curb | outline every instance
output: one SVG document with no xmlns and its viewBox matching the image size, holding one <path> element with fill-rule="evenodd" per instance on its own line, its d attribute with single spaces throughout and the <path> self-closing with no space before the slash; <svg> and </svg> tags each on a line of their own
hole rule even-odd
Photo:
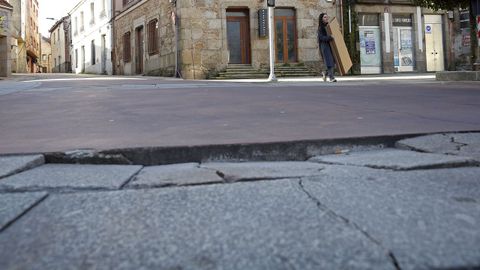
<svg viewBox="0 0 480 270">
<path fill-rule="evenodd" d="M 439 81 L 480 81 L 480 71 L 444 71 L 442 72 L 437 72 L 436 75 L 436 80 Z"/>
<path fill-rule="evenodd" d="M 46 163 L 108 164 L 141 165 L 148 166 L 195 162 L 202 163 L 216 161 L 242 162 L 249 161 L 304 161 L 316 155 L 326 155 L 378 149 L 390 147 L 395 147 L 395 143 L 399 140 L 433 134 L 479 132 L 475 131 L 457 132 L 424 133 L 346 138 L 341 138 L 314 140 L 308 140 L 262 143 L 236 144 L 206 145 L 165 147 L 149 147 L 114 149 L 97 151 L 89 149 L 66 152 L 56 152 L 44 153 Z"/>
</svg>

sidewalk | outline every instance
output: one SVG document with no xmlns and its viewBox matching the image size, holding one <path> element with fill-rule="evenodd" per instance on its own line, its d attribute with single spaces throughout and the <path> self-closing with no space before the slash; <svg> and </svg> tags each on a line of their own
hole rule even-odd
<svg viewBox="0 0 480 270">
<path fill-rule="evenodd" d="M 344 146 L 330 149 L 337 154 L 321 153 L 326 148 L 310 149 L 308 157 L 301 161 L 255 162 L 234 162 L 227 160 L 205 160 L 200 163 L 189 163 L 154 166 L 130 165 L 46 164 L 44 155 L 0 157 L 0 264 L 3 269 L 244 269 L 477 269 L 480 265 L 480 133 L 453 133 L 432 135 L 360 146 L 341 142 L 330 144 Z"/>
</svg>

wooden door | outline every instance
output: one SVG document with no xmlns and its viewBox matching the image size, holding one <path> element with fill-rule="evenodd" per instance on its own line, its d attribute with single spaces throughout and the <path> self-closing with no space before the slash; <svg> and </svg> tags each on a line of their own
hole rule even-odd
<svg viewBox="0 0 480 270">
<path fill-rule="evenodd" d="M 276 63 L 284 63 L 297 62 L 297 39 L 296 22 L 295 11 L 292 9 L 279 9 L 275 9 L 275 41 Z"/>
<path fill-rule="evenodd" d="M 143 26 L 141 26 L 136 29 L 136 47 L 135 52 L 136 74 L 143 74 L 143 70 L 144 44 L 144 31 Z"/>
<path fill-rule="evenodd" d="M 251 64 L 250 36 L 249 19 L 248 10 L 227 10 L 227 39 L 229 54 L 229 63 L 236 64 Z"/>
</svg>

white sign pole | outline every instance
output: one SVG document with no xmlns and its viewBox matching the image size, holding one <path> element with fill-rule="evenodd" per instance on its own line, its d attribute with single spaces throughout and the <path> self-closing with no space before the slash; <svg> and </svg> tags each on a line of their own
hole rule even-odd
<svg viewBox="0 0 480 270">
<path fill-rule="evenodd" d="M 268 81 L 272 82 L 273 81 L 277 81 L 274 71 L 275 65 L 275 57 L 274 36 L 274 7 L 268 7 L 269 18 L 269 41 L 270 61 L 270 74 L 268 80 Z"/>
</svg>

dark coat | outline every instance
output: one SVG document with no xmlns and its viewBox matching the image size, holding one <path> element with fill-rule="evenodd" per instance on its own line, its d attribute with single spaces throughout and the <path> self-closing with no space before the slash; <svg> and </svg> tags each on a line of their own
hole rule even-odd
<svg viewBox="0 0 480 270">
<path fill-rule="evenodd" d="M 321 54 L 324 60 L 324 62 L 327 67 L 327 68 L 331 68 L 335 66 L 335 59 L 334 59 L 330 45 L 330 41 L 334 39 L 327 33 L 326 28 L 326 24 L 322 23 L 319 28 L 318 33 L 318 40 L 320 51 Z"/>
</svg>

